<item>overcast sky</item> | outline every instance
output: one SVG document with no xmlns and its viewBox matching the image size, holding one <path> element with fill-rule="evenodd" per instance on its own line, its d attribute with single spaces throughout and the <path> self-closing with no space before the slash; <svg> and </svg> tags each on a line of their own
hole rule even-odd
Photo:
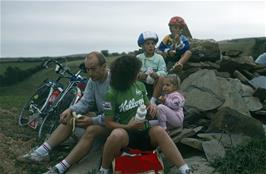
<svg viewBox="0 0 266 174">
<path fill-rule="evenodd" d="M 168 24 L 169 19 L 173 16 L 182 16 L 185 20 L 192 34 L 193 38 L 202 39 L 215 39 L 216 41 L 229 39 L 251 37 L 266 37 L 266 4 L 264 0 L 256 1 L 161 1 L 129 1 L 125 2 L 113 1 L 77 1 L 15 1 L 10 0 L 6 1 L 1 1 L 1 53 L 0 57 L 13 57 L 20 56 L 24 57 L 45 56 L 57 56 L 84 53 L 87 53 L 93 50 L 108 50 L 111 52 L 126 52 L 138 49 L 137 43 L 137 38 L 141 32 L 149 30 L 156 32 L 161 40 L 163 36 L 169 33 Z"/>
</svg>

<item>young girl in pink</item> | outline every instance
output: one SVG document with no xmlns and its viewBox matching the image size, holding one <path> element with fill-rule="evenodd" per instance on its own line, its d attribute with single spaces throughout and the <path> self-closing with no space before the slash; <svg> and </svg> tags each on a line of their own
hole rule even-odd
<svg viewBox="0 0 266 174">
<path fill-rule="evenodd" d="M 160 124 L 159 125 L 166 130 L 167 130 L 182 126 L 183 124 L 184 117 L 183 108 L 185 101 L 184 97 L 178 90 L 180 87 L 180 81 L 179 77 L 175 74 L 169 74 L 165 79 L 163 85 L 163 95 L 159 97 L 159 101 L 160 100 L 162 104 L 157 105 L 157 119 L 159 120 L 151 120 L 150 122 L 151 126 Z"/>
</svg>

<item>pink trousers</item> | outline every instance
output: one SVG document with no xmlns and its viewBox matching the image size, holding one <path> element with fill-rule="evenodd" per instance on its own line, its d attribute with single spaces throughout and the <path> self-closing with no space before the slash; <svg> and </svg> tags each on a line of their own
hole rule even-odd
<svg viewBox="0 0 266 174">
<path fill-rule="evenodd" d="M 183 125 L 184 116 L 183 111 L 181 108 L 179 111 L 175 111 L 166 106 L 162 104 L 159 104 L 157 107 L 158 110 L 157 115 L 157 119 L 159 120 L 151 120 L 149 121 L 152 126 L 159 125 L 163 128 L 166 129 L 171 129 L 179 127 Z"/>
</svg>

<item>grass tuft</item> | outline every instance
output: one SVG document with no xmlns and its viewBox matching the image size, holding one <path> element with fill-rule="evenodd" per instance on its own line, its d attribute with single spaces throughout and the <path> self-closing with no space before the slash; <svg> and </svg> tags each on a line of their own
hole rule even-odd
<svg viewBox="0 0 266 174">
<path fill-rule="evenodd" d="M 266 138 L 262 138 L 264 139 L 253 139 L 248 145 L 244 146 L 245 145 L 235 147 L 229 150 L 226 154 L 224 158 L 217 159 L 212 165 L 220 172 L 223 174 L 257 174 L 264 173 L 266 170 Z"/>
</svg>

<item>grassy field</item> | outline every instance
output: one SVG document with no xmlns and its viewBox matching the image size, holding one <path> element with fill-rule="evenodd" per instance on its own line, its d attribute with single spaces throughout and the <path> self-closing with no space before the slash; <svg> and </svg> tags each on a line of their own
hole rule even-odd
<svg viewBox="0 0 266 174">
<path fill-rule="evenodd" d="M 44 69 L 34 74 L 28 78 L 21 82 L 11 86 L 5 87 L 0 88 L 0 162 L 0 173 L 9 174 L 34 174 L 38 173 L 45 172 L 49 166 L 53 166 L 57 162 L 63 158 L 69 150 L 65 149 L 70 147 L 61 146 L 51 157 L 51 162 L 46 165 L 30 165 L 18 163 L 16 160 L 16 157 L 28 151 L 35 146 L 40 144 L 37 138 L 37 132 L 32 129 L 28 127 L 20 127 L 18 124 L 18 116 L 20 111 L 24 104 L 28 99 L 34 92 L 37 87 L 46 79 L 55 79 L 58 75 L 53 71 L 54 67 L 50 67 L 49 69 Z M 4 64 L 0 64 L 1 68 L 1 72 L 4 67 L 11 66 L 16 66 L 20 68 L 28 68 L 34 66 L 39 63 L 34 62 L 33 64 L 20 62 L 11 62 Z M 78 60 L 74 61 L 64 62 L 70 69 L 73 73 L 77 72 L 79 64 L 84 60 Z M 110 63 L 115 57 L 108 58 L 108 63 Z M 85 77 L 87 74 L 81 74 Z"/>
<path fill-rule="evenodd" d="M 37 89 L 45 79 L 53 79 L 55 80 L 58 76 L 54 71 L 54 66 L 47 69 L 44 69 L 35 74 L 34 74 L 25 80 L 17 84 L 6 87 L 4 87 L 0 88 L 0 106 L 7 109 L 11 106 L 18 107 L 16 108 L 21 108 L 23 104 L 26 100 L 28 98 L 32 95 L 35 89 Z M 70 67 L 71 71 L 75 73 L 78 69 L 78 65 L 83 61 L 79 60 L 78 61 L 66 62 L 67 66 Z M 22 63 L 14 63 L 13 62 L 14 66 L 22 67 L 25 65 Z M 82 75 L 86 76 L 85 74 Z"/>
<path fill-rule="evenodd" d="M 37 73 L 33 75 L 21 82 L 17 84 L 11 86 L 5 87 L 0 87 L 0 107 L 6 109 L 10 108 L 10 106 L 21 108 L 24 102 L 33 94 L 35 89 L 37 89 L 45 79 L 55 79 L 59 76 L 54 72 L 54 66 L 51 66 L 51 67 L 47 69 L 43 69 Z M 71 72 L 76 73 L 78 70 L 78 66 L 84 61 L 82 60 L 78 60 L 74 61 L 67 61 L 63 64 L 69 67 Z M 41 64 L 41 62 L 33 62 L 31 66 L 29 62 L 24 63 L 22 62 L 10 62 L 9 61 L 8 66 L 16 66 L 22 69 L 23 68 L 27 65 L 28 68 L 32 66 L 34 66 L 38 64 Z M 107 60 L 108 64 L 113 61 L 116 57 L 108 57 Z M 2 70 L 6 65 L 1 63 L 0 67 L 1 72 Z M 83 76 L 86 77 L 86 73 L 82 73 Z M 65 82 L 63 81 L 63 83 L 67 83 Z"/>
<path fill-rule="evenodd" d="M 32 67 L 34 67 L 41 64 L 41 62 L 1 62 L 0 65 L 0 75 L 4 74 L 5 70 L 6 72 L 7 67 L 18 67 L 22 70 L 24 70 L 28 69 Z"/>
</svg>

